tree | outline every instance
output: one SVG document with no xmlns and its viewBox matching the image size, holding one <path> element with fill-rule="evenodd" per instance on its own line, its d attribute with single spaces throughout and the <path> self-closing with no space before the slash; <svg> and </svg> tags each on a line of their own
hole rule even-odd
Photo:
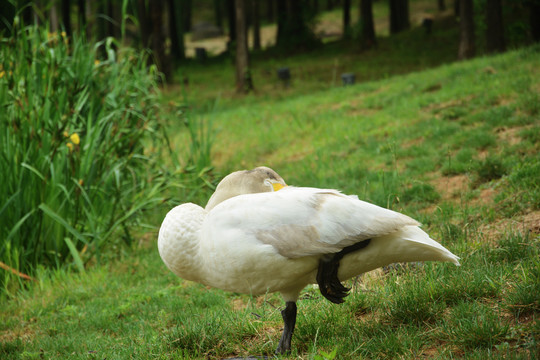
<svg viewBox="0 0 540 360">
<path fill-rule="evenodd" d="M 343 3 L 343 38 L 349 38 L 351 34 L 350 21 L 351 15 L 350 17 L 351 5 L 351 0 L 344 0 Z"/>
<path fill-rule="evenodd" d="M 265 18 L 267 22 L 271 23 L 275 21 L 275 1 L 273 0 L 266 0 L 265 3 L 266 5 Z"/>
<path fill-rule="evenodd" d="M 112 0 L 108 0 L 107 3 L 108 4 L 107 11 L 108 17 L 107 21 L 108 27 L 108 36 L 111 36 L 117 39 L 121 38 L 122 34 L 121 33 L 121 29 L 119 25 L 122 21 L 121 17 L 123 16 L 121 13 L 121 6 L 120 2 Z"/>
<path fill-rule="evenodd" d="M 372 0 L 360 0 L 360 11 L 361 31 L 361 35 L 360 39 L 362 48 L 367 49 L 371 48 L 376 46 L 376 40 L 374 24 L 373 15 L 372 4 Z"/>
<path fill-rule="evenodd" d="M 506 47 L 505 43 L 503 21 L 501 0 L 487 0 L 486 7 L 486 46 L 488 52 L 504 52 Z"/>
<path fill-rule="evenodd" d="M 313 11 L 314 14 L 318 14 L 319 12 L 319 1 L 317 0 L 312 0 L 311 4 Z"/>
<path fill-rule="evenodd" d="M 183 1 L 173 0 L 168 0 L 169 8 L 169 19 L 171 47 L 171 54 L 176 61 L 181 61 L 185 59 L 184 27 L 183 21 L 184 17 L 182 10 Z"/>
<path fill-rule="evenodd" d="M 308 25 L 308 21 L 312 15 L 311 8 L 308 0 L 277 0 L 278 27 L 276 45 L 283 48 L 294 49 L 299 47 L 308 48 L 312 47 L 318 42 Z"/>
<path fill-rule="evenodd" d="M 253 46 L 254 50 L 259 50 L 261 49 L 261 45 L 260 12 L 260 1 L 258 0 L 252 0 L 252 10 L 253 38 Z"/>
<path fill-rule="evenodd" d="M 223 30 L 223 10 L 222 1 L 220 0 L 215 0 L 213 1 L 214 5 L 215 21 L 215 25 L 221 30 Z"/>
<path fill-rule="evenodd" d="M 529 16 L 531 32 L 532 39 L 536 42 L 540 42 L 540 0 L 529 0 Z"/>
<path fill-rule="evenodd" d="M 236 11 L 235 0 L 226 0 L 226 6 L 228 25 L 228 30 L 229 40 L 227 44 L 227 49 L 232 51 L 233 45 L 237 40 L 236 15 Z"/>
<path fill-rule="evenodd" d="M 71 18 L 70 5 L 70 0 L 63 0 L 61 1 L 62 13 L 62 19 L 64 31 L 65 31 L 68 37 L 71 37 L 72 33 Z"/>
<path fill-rule="evenodd" d="M 93 25 L 92 17 L 92 13 L 91 0 L 78 0 L 77 5 L 78 3 L 78 19 L 79 31 L 85 34 L 86 38 L 90 39 L 92 34 L 92 23 Z"/>
<path fill-rule="evenodd" d="M 181 0 L 183 4 L 182 6 L 183 14 L 183 18 L 184 32 L 188 32 L 191 30 L 192 26 L 192 11 L 193 7 L 192 0 Z M 154 0 L 150 0 L 148 1 L 152 1 Z"/>
<path fill-rule="evenodd" d="M 139 23 L 139 27 L 141 38 L 142 47 L 145 48 L 150 46 L 151 21 L 149 14 L 149 10 L 145 0 L 137 0 L 137 10 Z"/>
<path fill-rule="evenodd" d="M 458 59 L 461 60 L 472 58 L 475 54 L 475 38 L 474 23 L 473 0 L 459 0 L 460 2 L 459 6 L 460 12 L 460 37 L 458 53 Z"/>
<path fill-rule="evenodd" d="M 389 0 L 390 24 L 390 33 L 393 34 L 400 32 L 409 28 L 410 27 L 409 14 L 409 5 L 408 0 Z"/>
<path fill-rule="evenodd" d="M 149 18 L 146 19 L 147 22 L 145 26 L 148 26 L 150 35 L 146 37 L 149 42 L 149 46 L 152 51 L 154 61 L 158 68 L 164 75 L 167 81 L 172 81 L 171 72 L 170 60 L 165 51 L 165 35 L 163 31 L 163 19 L 165 0 L 152 0 L 148 2 L 148 8 Z"/>
<path fill-rule="evenodd" d="M 438 10 L 441 11 L 445 11 L 446 9 L 446 7 L 445 0 L 438 0 Z"/>
<path fill-rule="evenodd" d="M 326 6 L 327 4 L 326 9 L 328 10 L 332 10 L 334 8 L 336 1 L 334 0 L 326 0 Z"/>
<path fill-rule="evenodd" d="M 286 42 L 287 24 L 287 5 L 286 0 L 277 0 L 277 28 L 276 45 L 279 46 Z"/>
<path fill-rule="evenodd" d="M 50 32 L 54 33 L 58 31 L 59 29 L 59 24 L 58 11 L 56 2 L 53 1 L 50 7 L 49 13 L 50 25 Z"/>
<path fill-rule="evenodd" d="M 240 93 L 246 93 L 253 90 L 253 84 L 249 68 L 249 57 L 247 39 L 245 0 L 235 0 L 236 34 L 236 91 Z"/>
</svg>

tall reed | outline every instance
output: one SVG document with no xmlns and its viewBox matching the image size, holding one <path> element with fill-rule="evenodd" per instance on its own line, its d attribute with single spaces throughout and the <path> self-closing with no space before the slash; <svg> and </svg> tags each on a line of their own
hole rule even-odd
<svg viewBox="0 0 540 360">
<path fill-rule="evenodd" d="M 159 149 L 164 142 L 164 133 L 160 127 L 156 95 L 157 73 L 154 66 L 147 67 L 146 56 L 121 47 L 111 38 L 93 46 L 77 35 L 69 39 L 63 33 L 53 34 L 37 27 L 25 27 L 14 33 L 13 37 L 0 39 L 0 257 L 4 270 L 0 270 L 0 286 L 6 290 L 13 283 L 15 270 L 31 274 L 37 265 L 57 267 L 68 262 L 83 270 L 86 262 L 93 258 L 99 260 L 103 247 L 120 238 L 129 244 L 132 240 L 132 228 L 140 224 L 143 211 L 163 200 L 161 195 L 167 183 L 157 152 L 145 149 Z"/>
</svg>

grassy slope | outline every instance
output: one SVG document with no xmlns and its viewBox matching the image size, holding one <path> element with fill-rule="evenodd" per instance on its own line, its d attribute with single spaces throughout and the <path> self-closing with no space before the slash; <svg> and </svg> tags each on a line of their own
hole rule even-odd
<svg viewBox="0 0 540 360">
<path fill-rule="evenodd" d="M 539 345 L 540 329 L 538 320 L 540 288 L 538 226 L 540 164 L 539 160 L 540 74 L 538 68 L 539 48 L 524 50 L 346 88 L 336 88 L 301 97 L 263 100 L 206 114 L 216 130 L 215 157 L 219 172 L 263 164 L 271 165 L 291 184 L 338 188 L 419 218 L 430 232 L 463 259 L 460 269 L 446 264 L 429 264 L 404 270 L 399 267 L 384 274 L 365 275 L 345 304 L 339 307 L 324 301 L 315 289 L 307 289 L 302 297 L 291 358 L 308 358 L 336 349 L 340 358 L 453 357 L 485 358 L 509 353 L 521 358 L 534 357 Z M 215 358 L 253 354 L 271 354 L 280 335 L 279 295 L 256 298 L 222 292 L 174 278 L 161 264 L 152 238 L 142 250 L 104 268 L 95 268 L 82 275 L 43 275 L 41 283 L 4 305 L 0 320 L 0 357 L 8 359 L 24 358 L 122 359 L 129 358 Z M 181 143 L 185 137 L 180 131 L 173 143 Z"/>
</svg>

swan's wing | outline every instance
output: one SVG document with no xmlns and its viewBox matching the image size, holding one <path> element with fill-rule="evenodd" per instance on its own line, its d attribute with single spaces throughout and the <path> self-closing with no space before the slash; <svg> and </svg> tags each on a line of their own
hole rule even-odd
<svg viewBox="0 0 540 360">
<path fill-rule="evenodd" d="M 229 229 L 241 230 L 245 236 L 254 237 L 259 243 L 273 246 L 280 255 L 291 258 L 332 253 L 338 252 L 345 247 L 366 239 L 384 235 L 394 232 L 407 225 L 419 225 L 416 221 L 402 214 L 342 194 L 334 190 L 289 187 L 278 192 L 243 195 L 227 200 L 212 210 L 208 215 L 205 225 L 213 228 L 213 234 L 226 234 Z"/>
</svg>

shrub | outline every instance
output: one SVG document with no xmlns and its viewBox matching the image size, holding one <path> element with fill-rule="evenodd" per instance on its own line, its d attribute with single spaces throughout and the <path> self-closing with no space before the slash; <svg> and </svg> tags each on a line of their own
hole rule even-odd
<svg viewBox="0 0 540 360">
<path fill-rule="evenodd" d="M 153 144 L 166 144 L 158 120 L 155 67 L 147 67 L 146 58 L 129 49 L 114 51 L 114 39 L 92 46 L 79 37 L 67 38 L 62 34 L 50 34 L 33 26 L 18 31 L 13 38 L 0 39 L 0 103 L 2 114 L 0 125 L 0 166 L 2 173 L 0 196 L 3 200 L 0 210 L 0 261 L 12 269 L 29 273 L 38 264 L 57 267 L 67 262 L 75 264 L 81 271 L 89 259 L 98 258 L 104 246 L 121 237 L 129 245 L 133 227 L 139 224 L 143 211 L 163 200 L 159 197 L 166 184 L 164 174 L 159 168 L 158 153 L 145 150 Z M 3 272 L 0 283 L 4 285 L 11 279 L 8 272 Z M 105 59 L 98 60 L 98 47 L 105 48 Z"/>
</svg>

